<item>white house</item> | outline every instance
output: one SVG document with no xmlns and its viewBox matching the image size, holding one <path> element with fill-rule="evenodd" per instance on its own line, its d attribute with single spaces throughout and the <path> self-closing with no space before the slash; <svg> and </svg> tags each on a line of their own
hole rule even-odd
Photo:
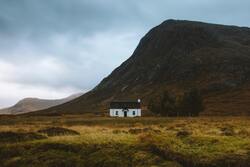
<svg viewBox="0 0 250 167">
<path fill-rule="evenodd" d="M 139 98 L 138 101 L 128 102 L 130 101 L 121 101 L 111 102 L 110 105 L 110 116 L 113 117 L 140 117 L 141 115 L 141 103 Z"/>
</svg>

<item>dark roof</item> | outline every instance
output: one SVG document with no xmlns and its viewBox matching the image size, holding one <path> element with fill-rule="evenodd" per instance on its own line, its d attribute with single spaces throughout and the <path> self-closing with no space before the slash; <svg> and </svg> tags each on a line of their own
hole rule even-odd
<svg viewBox="0 0 250 167">
<path fill-rule="evenodd" d="M 136 101 L 131 102 L 127 101 L 117 101 L 115 102 L 111 102 L 110 104 L 110 108 L 116 109 L 120 109 L 120 108 L 124 109 L 127 108 L 131 108 L 136 109 L 141 107 L 140 104 L 141 103 Z"/>
</svg>

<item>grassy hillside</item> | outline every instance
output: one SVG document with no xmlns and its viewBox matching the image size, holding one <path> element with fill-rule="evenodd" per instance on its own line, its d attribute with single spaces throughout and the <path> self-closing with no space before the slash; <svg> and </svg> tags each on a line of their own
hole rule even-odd
<svg viewBox="0 0 250 167">
<path fill-rule="evenodd" d="M 177 167 L 227 167 L 235 166 L 248 167 L 250 164 L 250 122 L 249 118 L 235 117 L 213 117 L 207 118 L 203 117 L 197 118 L 142 118 L 128 119 L 96 118 L 88 118 L 80 116 L 62 116 L 58 117 L 0 117 L 0 163 L 2 167 L 10 167 L 17 166 L 24 167 L 28 166 L 43 167 L 53 167 L 58 166 L 73 167 L 78 166 L 85 167 L 116 167 L 131 167 L 135 166 L 140 167 L 152 166 Z"/>
</svg>

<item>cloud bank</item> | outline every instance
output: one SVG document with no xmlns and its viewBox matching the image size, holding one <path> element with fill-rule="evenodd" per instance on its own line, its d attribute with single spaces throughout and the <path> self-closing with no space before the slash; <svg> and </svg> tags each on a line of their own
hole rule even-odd
<svg viewBox="0 0 250 167">
<path fill-rule="evenodd" d="M 60 98 L 65 97 L 73 93 L 86 92 L 94 87 L 116 67 L 130 56 L 141 38 L 149 29 L 159 24 L 166 19 L 182 19 L 243 26 L 250 26 L 250 13 L 248 8 L 250 5 L 250 1 L 246 0 L 237 1 L 225 0 L 188 0 L 184 1 L 178 0 L 157 0 L 153 1 L 149 0 L 129 0 L 125 1 L 119 0 L 36 0 L 1 0 L 0 6 L 0 108 L 11 105 L 21 98 L 28 97 L 51 98 Z"/>
</svg>

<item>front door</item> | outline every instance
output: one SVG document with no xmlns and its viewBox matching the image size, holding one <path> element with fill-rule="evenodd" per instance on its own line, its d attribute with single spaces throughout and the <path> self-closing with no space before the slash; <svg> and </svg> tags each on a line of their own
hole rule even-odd
<svg viewBox="0 0 250 167">
<path fill-rule="evenodd" d="M 124 111 L 124 117 L 127 117 L 127 111 Z"/>
<path fill-rule="evenodd" d="M 127 109 L 123 109 L 124 117 L 127 117 L 128 113 L 129 110 Z"/>
</svg>

